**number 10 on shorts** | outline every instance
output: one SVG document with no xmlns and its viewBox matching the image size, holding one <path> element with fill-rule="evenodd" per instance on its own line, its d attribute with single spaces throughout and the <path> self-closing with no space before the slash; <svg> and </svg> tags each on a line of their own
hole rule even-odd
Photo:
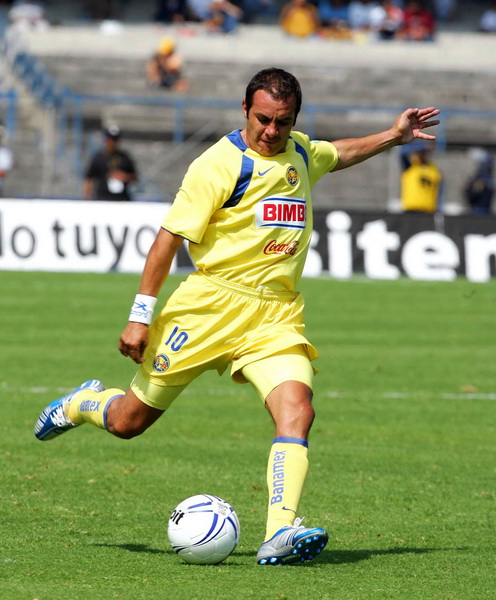
<svg viewBox="0 0 496 600">
<path fill-rule="evenodd" d="M 171 350 L 175 352 L 179 351 L 188 339 L 188 334 L 184 331 L 179 331 L 179 329 L 176 325 L 169 337 L 165 343 L 166 347 L 170 345 Z"/>
</svg>

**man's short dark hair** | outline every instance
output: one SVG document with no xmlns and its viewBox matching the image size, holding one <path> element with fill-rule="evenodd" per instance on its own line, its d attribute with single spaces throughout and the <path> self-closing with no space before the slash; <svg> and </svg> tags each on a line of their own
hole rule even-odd
<svg viewBox="0 0 496 600">
<path fill-rule="evenodd" d="M 287 101 L 294 96 L 295 100 L 295 121 L 301 107 L 302 101 L 302 94 L 300 85 L 297 79 L 290 73 L 282 69 L 276 68 L 267 68 L 255 74 L 249 83 L 246 89 L 245 99 L 247 114 L 251 108 L 255 92 L 259 90 L 265 91 L 276 100 L 280 100 Z"/>
</svg>

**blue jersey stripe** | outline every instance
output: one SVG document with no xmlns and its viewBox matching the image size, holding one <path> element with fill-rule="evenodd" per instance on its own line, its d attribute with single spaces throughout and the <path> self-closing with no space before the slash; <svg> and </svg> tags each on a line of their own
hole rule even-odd
<svg viewBox="0 0 496 600">
<path fill-rule="evenodd" d="M 309 163 L 308 159 L 308 155 L 306 151 L 301 144 L 300 144 L 294 140 L 293 140 L 295 144 L 295 149 L 302 157 L 308 170 Z"/>
<path fill-rule="evenodd" d="M 243 139 L 241 135 L 241 130 L 238 129 L 233 131 L 229 134 L 226 136 L 237 148 L 243 152 L 248 148 Z"/>
<path fill-rule="evenodd" d="M 254 166 L 254 160 L 243 154 L 240 175 L 235 187 L 230 197 L 223 206 L 222 208 L 226 208 L 236 206 L 240 201 L 247 189 L 252 177 Z"/>
<path fill-rule="evenodd" d="M 238 204 L 246 191 L 252 178 L 254 167 L 254 160 L 243 154 L 240 175 L 233 191 L 229 199 L 224 204 L 221 208 L 227 208 L 235 206 Z M 241 135 L 241 130 L 235 130 L 226 136 L 234 146 L 244 153 L 248 148 Z M 295 144 L 295 149 L 302 157 L 308 170 L 308 154 L 301 144 L 293 140 Z"/>
</svg>

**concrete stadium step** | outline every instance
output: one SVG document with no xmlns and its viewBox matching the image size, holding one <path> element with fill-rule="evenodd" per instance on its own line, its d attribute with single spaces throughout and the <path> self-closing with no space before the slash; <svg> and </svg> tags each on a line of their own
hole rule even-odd
<svg viewBox="0 0 496 600">
<path fill-rule="evenodd" d="M 27 44 L 57 79 L 58 83 L 81 93 L 140 96 L 144 98 L 177 97 L 173 92 L 146 88 L 145 63 L 162 35 L 175 34 L 185 61 L 185 73 L 191 85 L 186 97 L 227 99 L 239 106 L 248 80 L 256 70 L 272 64 L 291 70 L 301 80 L 305 103 L 354 107 L 338 113 L 301 114 L 296 128 L 310 131 L 315 138 L 334 139 L 364 135 L 390 126 L 393 114 L 386 107 L 398 108 L 415 105 L 436 105 L 443 109 L 492 110 L 496 91 L 491 40 L 479 35 L 440 35 L 435 44 L 336 43 L 320 40 L 290 40 L 274 27 L 241 28 L 239 35 L 226 37 L 206 36 L 198 31 L 190 37 L 181 37 L 180 30 L 173 27 L 160 29 L 150 26 L 124 28 L 122 35 L 104 36 L 95 28 L 53 28 L 47 32 L 29 33 Z M 192 157 L 203 148 L 201 144 L 192 144 L 191 149 L 179 148 L 170 141 L 177 122 L 174 109 L 167 107 L 145 107 L 123 102 L 112 105 L 102 102 L 83 105 L 86 133 L 96 134 L 105 121 L 117 121 L 123 130 L 125 146 L 136 155 L 142 170 L 144 186 L 170 196 L 174 194 Z M 318 184 L 314 198 L 317 206 L 385 207 L 399 181 L 393 157 L 382 155 L 351 170 L 337 173 Z M 443 124 L 450 143 L 496 146 L 496 125 L 494 119 L 472 119 L 467 115 L 452 117 L 447 112 Z M 242 124 L 241 108 L 212 110 L 186 109 L 185 136 L 192 136 L 207 126 L 206 139 L 212 140 Z M 461 185 L 470 167 L 463 153 L 448 152 L 435 157 L 447 176 L 447 195 L 459 202 Z M 60 177 L 65 165 L 57 162 L 50 175 L 54 187 L 69 194 L 79 190 L 80 182 L 69 182 Z M 46 173 L 38 173 L 35 156 L 31 167 L 36 179 L 30 183 L 31 189 L 47 178 Z M 28 179 L 29 165 L 21 176 Z"/>
</svg>

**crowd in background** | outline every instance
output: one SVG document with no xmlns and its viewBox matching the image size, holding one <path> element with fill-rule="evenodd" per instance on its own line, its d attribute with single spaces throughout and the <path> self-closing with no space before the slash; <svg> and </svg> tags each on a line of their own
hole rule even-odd
<svg viewBox="0 0 496 600">
<path fill-rule="evenodd" d="M 456 20 L 459 7 L 459 0 L 286 0 L 201 0 L 158 0 L 154 20 L 161 22 L 201 21 L 208 24 L 217 18 L 222 23 L 228 22 L 218 30 L 225 33 L 234 32 L 239 22 L 248 23 L 265 19 L 270 22 L 278 22 L 285 28 L 285 22 L 290 21 L 295 31 L 294 35 L 304 36 L 318 34 L 339 37 L 344 37 L 352 31 L 375 31 L 382 39 L 406 38 L 411 39 L 432 40 L 438 24 Z M 496 32 L 496 2 L 491 2 L 482 12 L 478 25 L 479 31 Z"/>
<path fill-rule="evenodd" d="M 333 38 L 349 38 L 358 32 L 371 33 L 384 40 L 401 39 L 420 41 L 433 41 L 438 23 L 454 21 L 457 17 L 458 0 L 290 0 L 283 2 L 276 0 L 158 0 L 155 21 L 173 23 L 191 21 L 203 22 L 211 32 L 233 33 L 240 22 L 247 23 L 264 18 L 279 23 L 283 30 L 290 35 L 301 37 L 317 35 Z M 496 32 L 496 1 L 481 14 L 478 30 L 486 32 Z"/>
<path fill-rule="evenodd" d="M 320 36 L 334 38 L 349 38 L 358 33 L 370 33 L 383 40 L 402 39 L 421 41 L 433 41 L 438 23 L 456 21 L 460 0 L 157 0 L 152 20 L 161 23 L 179 23 L 196 22 L 203 23 L 209 33 L 231 34 L 235 32 L 239 24 L 264 21 L 280 25 L 287 34 L 299 37 Z M 39 0 L 0 0 L 0 5 L 8 8 L 8 21 L 26 26 L 45 27 L 51 24 L 45 14 L 46 2 Z M 92 21 L 119 20 L 123 17 L 130 0 L 80 0 L 81 17 Z M 496 2 L 489 2 L 481 13 L 478 25 L 478 31 L 492 33 L 496 32 Z"/>
<path fill-rule="evenodd" d="M 350 38 L 359 34 L 371 35 L 381 40 L 433 41 L 439 23 L 456 19 L 459 0 L 158 0 L 153 18 L 155 22 L 184 24 L 192 21 L 204 24 L 207 32 L 215 34 L 233 34 L 241 22 L 248 23 L 263 15 L 282 28 L 288 35 L 302 38 L 316 36 L 335 38 Z M 401 156 L 401 204 L 405 212 L 438 212 L 443 210 L 443 176 L 432 157 L 434 146 L 423 143 L 404 147 Z M 133 159 L 118 147 L 120 131 L 114 134 L 107 128 L 104 133 L 105 145 L 92 159 L 86 170 L 84 197 L 103 199 L 131 199 L 133 185 L 138 179 Z M 494 168 L 494 155 L 489 149 L 479 148 L 470 151 L 466 161 L 472 165 L 472 173 L 460 191 L 467 211 L 475 215 L 490 215 L 495 191 Z M 146 77 L 148 85 L 183 92 L 188 91 L 189 85 L 183 74 L 183 60 L 177 49 L 175 40 L 168 36 L 161 39 L 157 48 L 146 64 Z M 9 21 L 22 27 L 46 28 L 52 25 L 46 17 L 44 3 L 36 0 L 15 0 L 6 3 L 0 1 L 0 5 L 9 5 Z M 81 6 L 86 17 L 95 21 L 118 18 L 124 2 L 83 0 Z M 490 2 L 480 16 L 479 32 L 496 33 L 496 2 Z M 14 165 L 13 154 L 5 143 L 0 143 L 0 198 L 2 194 L 3 182 Z M 0 138 L 4 138 L 1 127 Z"/>
<path fill-rule="evenodd" d="M 399 39 L 422 41 L 433 41 L 438 23 L 456 21 L 459 0 L 157 0 L 151 20 L 161 23 L 179 23 L 196 22 L 203 23 L 209 33 L 231 34 L 235 32 L 239 24 L 264 21 L 280 25 L 287 34 L 299 37 L 320 36 L 334 38 L 349 38 L 358 33 L 369 33 L 386 40 Z M 46 17 L 46 3 L 42 0 L 0 0 L 0 7 L 8 21 L 22 26 L 47 27 L 57 22 Z M 119 20 L 124 16 L 129 0 L 80 0 L 81 17 L 92 21 Z M 481 14 L 478 25 L 478 31 L 492 33 L 496 32 L 496 2 L 490 2 Z"/>
<path fill-rule="evenodd" d="M 425 3 L 417 0 L 349 0 L 316 0 L 316 5 L 309 0 L 291 0 L 284 6 L 281 16 L 281 25 L 288 34 L 303 37 L 318 34 L 326 37 L 343 38 L 351 37 L 358 32 L 375 34 L 380 40 L 403 39 L 418 41 L 432 41 L 435 35 L 437 18 L 435 10 Z"/>
</svg>

